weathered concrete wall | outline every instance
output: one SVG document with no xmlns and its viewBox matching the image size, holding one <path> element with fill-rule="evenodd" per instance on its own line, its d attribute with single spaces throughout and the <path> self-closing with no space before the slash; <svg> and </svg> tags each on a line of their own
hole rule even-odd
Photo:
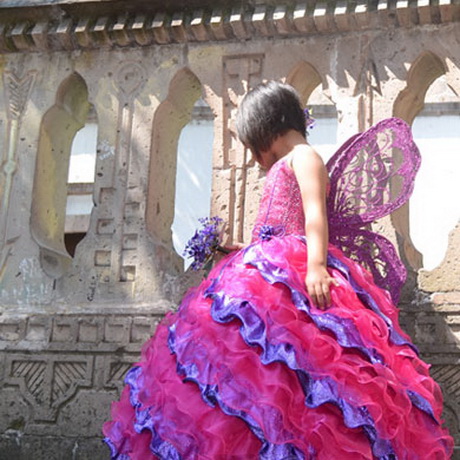
<svg viewBox="0 0 460 460">
<path fill-rule="evenodd" d="M 181 273 L 181 264 L 173 249 L 170 229 L 173 219 L 177 140 L 196 100 L 202 96 L 215 114 L 213 212 L 229 222 L 229 235 L 234 240 L 247 240 L 257 207 L 262 174 L 236 139 L 232 121 L 239 99 L 248 88 L 265 79 L 285 79 L 298 88 L 305 102 L 318 84 L 337 109 L 341 136 L 350 135 L 385 117 L 397 115 L 411 122 L 423 105 L 424 93 L 435 79 L 444 74 L 453 90 L 460 95 L 460 7 L 448 1 L 439 6 L 387 2 L 329 2 L 327 8 L 313 1 L 311 9 L 292 2 L 247 2 L 232 11 L 218 2 L 211 8 L 197 0 L 189 10 L 178 2 L 170 2 L 168 12 L 151 2 L 131 1 L 128 12 L 117 2 L 47 2 L 40 6 L 8 1 L 0 6 L 0 151 L 2 156 L 0 226 L 0 342 L 1 350 L 0 429 L 0 459 L 107 458 L 107 450 L 100 444 L 100 427 L 121 387 L 122 378 L 162 315 L 176 304 L 186 286 L 194 281 L 191 275 Z M 437 270 L 419 273 L 420 258 L 410 239 L 406 209 L 375 225 L 396 242 L 411 274 L 402 302 L 402 319 L 445 391 L 447 424 L 460 445 L 460 334 L 460 225 L 453 229 L 447 257 Z M 66 168 L 71 140 L 86 116 L 89 104 L 94 105 L 99 127 L 93 210 L 87 234 L 72 259 L 63 247 L 63 197 L 66 193 Z"/>
</svg>

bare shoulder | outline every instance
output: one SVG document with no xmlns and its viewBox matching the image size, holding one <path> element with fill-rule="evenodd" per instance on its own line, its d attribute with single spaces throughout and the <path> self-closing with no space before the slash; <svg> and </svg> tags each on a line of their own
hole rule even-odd
<svg viewBox="0 0 460 460">
<path fill-rule="evenodd" d="M 307 144 L 301 144 L 303 145 L 296 146 L 290 154 L 290 165 L 293 170 L 298 177 L 303 175 L 307 173 L 321 173 L 325 170 L 325 166 L 323 161 L 321 157 L 315 149 L 311 146 Z"/>
</svg>

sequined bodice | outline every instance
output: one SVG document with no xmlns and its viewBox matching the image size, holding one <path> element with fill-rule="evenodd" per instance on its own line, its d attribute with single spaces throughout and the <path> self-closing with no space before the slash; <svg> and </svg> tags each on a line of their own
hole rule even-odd
<svg viewBox="0 0 460 460">
<path fill-rule="evenodd" d="M 305 235 L 305 219 L 303 211 L 300 191 L 298 183 L 294 173 L 285 159 L 281 159 L 271 167 L 267 175 L 260 204 L 257 218 L 253 232 L 253 240 L 258 239 L 265 226 L 269 226 L 273 228 L 276 233 Z"/>
</svg>

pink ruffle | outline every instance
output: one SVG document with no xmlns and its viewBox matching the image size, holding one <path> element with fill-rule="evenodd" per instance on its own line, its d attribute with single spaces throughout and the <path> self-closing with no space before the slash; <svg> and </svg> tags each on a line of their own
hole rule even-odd
<svg viewBox="0 0 460 460">
<path fill-rule="evenodd" d="M 339 286 L 331 288 L 332 305 L 325 313 L 310 305 L 311 315 L 331 314 L 354 326 L 364 347 L 382 357 L 382 363 L 372 362 L 359 348 L 340 346 L 332 330 L 320 329 L 308 314 L 293 302 L 293 292 L 308 298 L 304 287 L 306 251 L 304 242 L 293 235 L 257 243 L 257 249 L 274 270 L 280 281 L 269 283 L 259 267 L 252 265 L 244 251 L 229 256 L 219 263 L 203 283 L 189 292 L 177 313 L 168 315 L 158 327 L 154 337 L 144 345 L 136 387 L 137 407 L 133 407 L 132 386 L 125 388 L 120 401 L 112 405 L 112 421 L 104 424 L 104 432 L 118 452 L 134 459 L 154 458 L 150 444 L 153 433 L 147 429 L 139 434 L 135 429 L 136 420 L 147 413 L 156 435 L 185 459 L 257 459 L 263 444 L 292 446 L 308 458 L 373 459 L 376 449 L 362 427 L 350 427 L 345 422 L 344 407 L 366 408 L 379 439 L 390 446 L 397 458 L 418 459 L 449 459 L 454 441 L 441 426 L 442 396 L 439 387 L 429 376 L 429 368 L 409 345 L 395 345 L 390 339 L 388 321 L 364 305 L 343 273 L 337 269 L 330 269 Z M 375 286 L 370 275 L 331 246 L 329 253 L 346 266 L 355 282 L 370 295 L 398 334 L 409 340 L 398 324 L 398 310 L 392 305 L 388 294 Z M 311 408 L 305 402 L 305 394 L 299 379 L 298 367 L 315 381 L 330 381 L 343 405 L 327 403 Z M 213 296 L 209 293 L 223 294 L 243 313 L 245 308 L 254 312 L 254 324 L 244 326 L 236 316 L 220 323 L 213 318 Z M 284 350 L 286 357 L 263 365 L 264 344 Z M 205 387 L 213 388 L 219 395 L 213 407 L 203 401 L 202 391 Z M 432 417 L 412 402 L 409 394 L 420 395 L 433 412 Z M 245 326 L 256 328 L 250 334 L 262 337 L 257 345 L 249 345 Z M 182 382 L 183 373 L 176 368 L 177 363 L 189 370 L 189 382 Z M 168 331 L 174 331 L 174 355 L 168 347 Z"/>
</svg>

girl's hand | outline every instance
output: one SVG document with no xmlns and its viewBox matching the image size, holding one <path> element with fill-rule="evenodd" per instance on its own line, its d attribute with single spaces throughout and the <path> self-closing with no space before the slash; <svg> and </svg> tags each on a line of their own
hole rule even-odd
<svg viewBox="0 0 460 460">
<path fill-rule="evenodd" d="M 217 251 L 214 255 L 214 262 L 216 263 L 221 261 L 228 254 L 245 248 L 245 245 L 242 243 L 235 243 L 233 244 L 227 244 L 223 246 L 218 246 Z"/>
<path fill-rule="evenodd" d="M 245 245 L 242 243 L 236 242 L 238 243 L 229 244 L 222 247 L 229 252 L 237 251 L 245 248 Z"/>
<path fill-rule="evenodd" d="M 310 296 L 315 306 L 323 310 L 330 306 L 331 302 L 330 293 L 330 284 L 337 286 L 340 284 L 335 279 L 331 277 L 326 268 L 322 265 L 309 265 L 305 282 L 309 296 Z"/>
</svg>

